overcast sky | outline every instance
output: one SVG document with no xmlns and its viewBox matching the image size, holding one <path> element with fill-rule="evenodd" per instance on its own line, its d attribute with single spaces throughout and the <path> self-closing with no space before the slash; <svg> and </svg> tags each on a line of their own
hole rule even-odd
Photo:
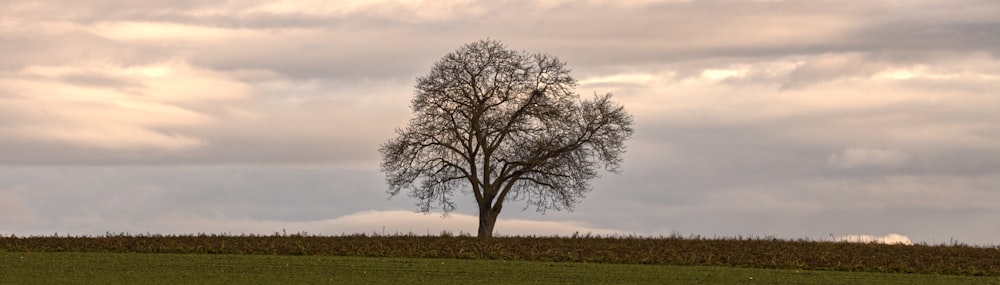
<svg viewBox="0 0 1000 285">
<path fill-rule="evenodd" d="M 464 196 L 452 218 L 415 214 L 416 206 L 405 195 L 388 200 L 377 149 L 407 123 L 415 78 L 428 73 L 434 62 L 466 43 L 486 38 L 502 40 L 510 49 L 550 53 L 567 62 L 583 96 L 610 91 L 635 117 L 635 129 L 620 175 L 607 173 L 593 183 L 594 191 L 572 212 L 521 211 L 524 202 L 511 202 L 497 221 L 498 234 L 567 234 L 573 231 L 648 235 L 755 236 L 826 239 L 844 236 L 898 234 L 915 242 L 940 243 L 952 240 L 981 245 L 1000 244 L 1000 23 L 1000 1 L 867 0 L 861 1 L 656 1 L 478 1 L 474 0 L 288 1 L 112 0 L 13 1 L 0 4 L 0 234 L 211 233 L 309 232 L 314 234 L 476 231 L 474 197 Z"/>
</svg>

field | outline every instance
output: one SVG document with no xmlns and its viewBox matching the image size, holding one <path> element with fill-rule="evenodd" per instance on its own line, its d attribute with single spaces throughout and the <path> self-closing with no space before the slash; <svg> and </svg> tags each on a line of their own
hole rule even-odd
<svg viewBox="0 0 1000 285">
<path fill-rule="evenodd" d="M 66 281 L 93 280 L 97 283 L 131 283 L 152 280 L 168 283 L 279 283 L 325 283 L 416 282 L 432 278 L 437 283 L 476 283 L 472 281 L 526 283 L 682 283 L 844 284 L 1000 284 L 1000 248 L 953 245 L 894 245 L 742 238 L 737 239 L 588 237 L 553 238 L 507 237 L 483 240 L 465 236 L 345 236 L 276 235 L 270 236 L 228 236 L 224 235 L 154 236 L 110 235 L 103 237 L 0 237 L 0 284 L 31 282 L 62 283 Z"/>
<path fill-rule="evenodd" d="M 99 253 L 8 253 L 0 253 L 0 283 L 5 284 L 319 284 L 537 284 L 1000 284 L 1000 278 L 990 277 L 844 272 L 759 269 L 699 266 L 683 266 L 487 260 L 369 257 L 258 255 Z"/>
</svg>

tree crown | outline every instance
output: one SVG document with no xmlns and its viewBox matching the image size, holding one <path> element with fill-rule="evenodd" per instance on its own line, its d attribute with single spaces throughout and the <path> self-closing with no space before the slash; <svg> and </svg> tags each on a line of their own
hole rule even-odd
<svg viewBox="0 0 1000 285">
<path fill-rule="evenodd" d="M 466 45 L 435 63 L 429 74 L 418 78 L 411 106 L 414 114 L 407 127 L 397 130 L 398 136 L 383 144 L 380 150 L 383 156 L 382 170 L 386 173 L 390 196 L 394 196 L 409 188 L 409 195 L 417 200 L 421 211 L 427 212 L 439 206 L 446 213 L 456 208 L 452 198 L 455 191 L 472 191 L 480 205 L 499 210 L 505 200 L 523 200 L 540 211 L 570 209 L 590 190 L 588 181 L 598 176 L 598 166 L 615 173 L 619 169 L 625 149 L 624 141 L 632 135 L 632 117 L 619 105 L 611 101 L 611 93 L 582 101 L 573 90 L 577 84 L 562 61 L 548 54 L 511 51 L 497 40 L 480 40 Z"/>
</svg>

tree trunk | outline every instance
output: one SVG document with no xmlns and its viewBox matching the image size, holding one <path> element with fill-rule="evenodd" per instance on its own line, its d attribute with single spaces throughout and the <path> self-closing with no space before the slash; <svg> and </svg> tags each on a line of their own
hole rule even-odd
<svg viewBox="0 0 1000 285">
<path fill-rule="evenodd" d="M 486 202 L 487 203 L 480 203 L 479 207 L 480 211 L 479 220 L 478 238 L 493 238 L 493 231 L 497 216 L 498 213 L 493 213 L 490 203 Z"/>
</svg>

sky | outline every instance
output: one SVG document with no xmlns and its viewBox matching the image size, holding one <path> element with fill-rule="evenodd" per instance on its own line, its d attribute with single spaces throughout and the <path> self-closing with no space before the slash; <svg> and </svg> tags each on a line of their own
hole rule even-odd
<svg viewBox="0 0 1000 285">
<path fill-rule="evenodd" d="M 0 234 L 30 235 L 177 234 L 205 233 L 266 234 L 278 232 L 332 235 L 356 233 L 475 233 L 477 210 L 471 195 L 458 197 L 458 209 L 445 219 L 440 213 L 421 214 L 405 194 L 389 199 L 377 149 L 412 117 L 409 107 L 417 77 L 427 74 L 437 60 L 467 43 L 488 38 L 502 41 L 511 49 L 552 54 L 567 62 L 582 97 L 609 92 L 634 116 L 634 129 L 620 174 L 606 173 L 592 183 L 594 190 L 572 211 L 539 213 L 518 201 L 509 202 L 495 226 L 499 235 L 567 235 L 575 232 L 611 235 L 801 238 L 823 240 L 891 240 L 935 244 L 955 241 L 980 245 L 1000 244 L 1000 21 L 1000 1 L 872 0 L 859 1 L 727 0 L 562 1 L 394 0 L 358 1 L 16 0 L 0 2 L 0 215 Z"/>
</svg>

